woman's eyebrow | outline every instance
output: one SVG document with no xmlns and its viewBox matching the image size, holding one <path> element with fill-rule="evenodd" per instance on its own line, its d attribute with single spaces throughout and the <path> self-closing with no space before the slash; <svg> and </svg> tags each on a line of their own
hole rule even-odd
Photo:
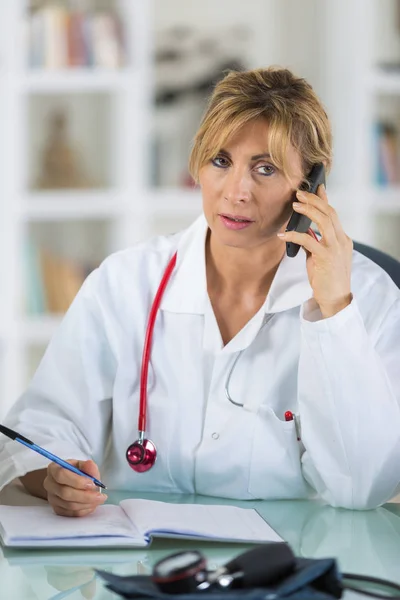
<svg viewBox="0 0 400 600">
<path fill-rule="evenodd" d="M 261 154 L 255 155 L 251 157 L 251 160 L 259 160 L 263 158 L 271 158 L 271 155 L 268 153 L 263 153 Z"/>
<path fill-rule="evenodd" d="M 254 161 L 259 160 L 265 158 L 271 158 L 271 155 L 267 152 L 259 154 L 258 154 L 251 157 L 251 160 Z M 221 148 L 220 153 L 225 155 L 230 158 L 231 158 L 231 155 L 228 150 L 222 149 Z"/>
</svg>

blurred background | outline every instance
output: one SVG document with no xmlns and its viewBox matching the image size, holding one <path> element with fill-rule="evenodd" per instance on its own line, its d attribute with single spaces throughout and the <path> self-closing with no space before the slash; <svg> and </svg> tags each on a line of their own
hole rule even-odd
<svg viewBox="0 0 400 600">
<path fill-rule="evenodd" d="M 112 252 L 159 233 L 171 233 L 189 225 L 201 211 L 201 199 L 186 169 L 190 146 L 210 90 L 227 68 L 245 69 L 276 64 L 290 68 L 309 80 L 327 108 L 334 130 L 334 167 L 327 182 L 330 202 L 335 206 L 349 235 L 400 258 L 400 0 L 228 0 L 192 2 L 174 0 L 3 0 L 0 9 L 0 282 L 0 418 L 23 389 L 33 373 L 57 325 L 88 273 Z"/>
</svg>

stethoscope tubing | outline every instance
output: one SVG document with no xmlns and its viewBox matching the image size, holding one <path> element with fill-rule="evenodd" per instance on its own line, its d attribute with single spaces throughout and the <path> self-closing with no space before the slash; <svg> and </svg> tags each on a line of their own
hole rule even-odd
<svg viewBox="0 0 400 600">
<path fill-rule="evenodd" d="M 241 350 L 238 354 L 234 359 L 230 368 L 227 379 L 225 385 L 225 394 L 228 400 L 234 405 L 239 407 L 243 407 L 245 403 L 240 403 L 233 400 L 230 394 L 229 389 L 230 381 L 234 370 L 238 361 L 242 354 L 243 354 L 244 350 Z M 265 319 L 257 335 L 262 331 L 266 325 L 273 318 L 274 314 L 269 314 Z"/>
<path fill-rule="evenodd" d="M 143 349 L 142 360 L 140 384 L 140 399 L 138 423 L 138 431 L 139 439 L 143 438 L 146 429 L 147 413 L 147 391 L 148 371 L 150 360 L 152 339 L 153 335 L 155 322 L 163 294 L 175 267 L 177 259 L 177 252 L 175 252 L 164 273 L 155 297 L 150 311 Z"/>
</svg>

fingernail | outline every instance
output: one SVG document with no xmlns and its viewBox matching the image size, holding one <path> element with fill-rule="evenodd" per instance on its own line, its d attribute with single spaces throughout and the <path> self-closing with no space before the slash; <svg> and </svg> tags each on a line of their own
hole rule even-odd
<svg viewBox="0 0 400 600">
<path fill-rule="evenodd" d="M 96 489 L 97 489 L 97 486 L 93 483 L 95 482 L 89 482 L 85 484 L 85 489 L 91 490 Z"/>
<path fill-rule="evenodd" d="M 276 235 L 280 238 L 283 238 L 287 235 L 284 233 L 279 233 Z"/>
<path fill-rule="evenodd" d="M 304 192 L 300 190 L 298 190 L 296 194 L 297 197 L 300 198 L 306 199 L 306 196 Z"/>
<path fill-rule="evenodd" d="M 296 208 L 302 208 L 302 204 L 297 202 L 293 202 L 293 207 Z"/>
</svg>

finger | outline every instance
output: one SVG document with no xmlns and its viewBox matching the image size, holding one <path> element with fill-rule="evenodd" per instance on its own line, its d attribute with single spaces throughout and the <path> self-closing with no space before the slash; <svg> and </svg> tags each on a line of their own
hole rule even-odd
<svg viewBox="0 0 400 600">
<path fill-rule="evenodd" d="M 320 184 L 318 187 L 316 195 L 323 201 L 328 204 L 329 204 L 328 198 L 325 185 L 324 184 Z"/>
<path fill-rule="evenodd" d="M 314 206 L 316 208 L 330 219 L 337 237 L 339 239 L 346 235 L 336 211 L 329 203 L 325 187 L 322 183 L 318 189 L 318 195 L 299 190 L 296 194 L 297 199 L 303 204 Z M 315 220 L 314 222 L 318 224 Z"/>
<path fill-rule="evenodd" d="M 49 495 L 48 502 L 54 507 L 56 506 L 66 510 L 78 511 L 81 510 L 88 510 L 96 507 L 102 504 L 107 500 L 106 495 L 96 501 L 85 504 L 77 502 L 69 502 L 57 496 Z"/>
<path fill-rule="evenodd" d="M 51 463 L 48 468 L 48 471 L 51 476 L 57 483 L 78 489 L 96 489 L 97 487 L 93 481 L 82 475 L 78 475 L 55 463 Z M 83 470 L 81 466 L 87 463 L 91 463 L 94 461 L 84 461 L 68 460 L 67 462 L 80 469 Z M 89 465 L 89 468 L 93 469 L 92 465 Z M 96 466 L 96 472 L 99 474 Z"/>
<path fill-rule="evenodd" d="M 100 473 L 99 469 L 97 465 L 93 460 L 89 460 L 83 461 L 79 460 L 81 461 L 76 461 L 76 462 L 75 466 L 82 471 L 93 477 L 97 479 L 100 479 Z"/>
<path fill-rule="evenodd" d="M 307 216 L 310 220 L 316 224 L 324 242 L 329 246 L 331 246 L 337 243 L 337 237 L 335 229 L 331 220 L 327 215 L 322 213 L 320 209 L 310 204 L 295 202 L 294 201 L 293 206 L 294 211 Z"/>
<path fill-rule="evenodd" d="M 83 504 L 91 504 L 99 500 L 105 496 L 96 490 L 78 490 L 69 486 L 59 484 L 50 478 L 45 478 L 43 485 L 48 494 L 58 497 L 67 502 L 77 502 Z"/>
<path fill-rule="evenodd" d="M 60 515 L 58 516 L 73 517 L 83 517 L 93 513 L 96 508 L 97 507 L 93 507 L 89 509 L 80 510 L 78 511 L 74 511 L 63 509 L 60 507 L 52 507 L 55 514 Z"/>
<path fill-rule="evenodd" d="M 301 246 L 310 253 L 314 255 L 320 255 L 327 251 L 320 243 L 307 233 L 301 233 L 294 231 L 289 231 L 277 234 L 279 238 L 286 242 L 292 242 Z"/>
<path fill-rule="evenodd" d="M 329 213 L 329 207 L 330 207 L 328 199 L 326 192 L 322 188 L 322 183 L 318 188 L 317 193 L 312 193 L 305 190 L 300 189 L 296 191 L 296 196 L 299 201 L 316 206 L 320 208 L 322 212 Z"/>
</svg>

